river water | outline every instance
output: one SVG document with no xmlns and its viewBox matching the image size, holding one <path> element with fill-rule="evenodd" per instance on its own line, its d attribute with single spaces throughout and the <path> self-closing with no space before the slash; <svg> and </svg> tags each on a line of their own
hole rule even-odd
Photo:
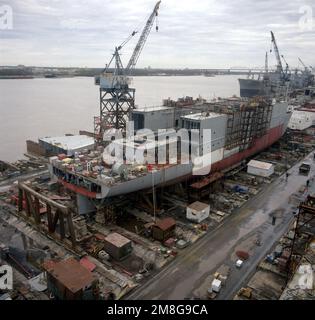
<svg viewBox="0 0 315 320">
<path fill-rule="evenodd" d="M 23 157 L 26 150 L 25 140 L 30 139 L 35 140 L 39 137 L 63 135 L 69 133 L 77 134 L 79 130 L 93 130 L 93 117 L 99 114 L 99 89 L 94 84 L 94 79 L 87 77 L 80 77 L 76 78 L 48 78 L 9 80 L 0 80 L 0 160 L 13 161 Z M 173 99 L 185 96 L 199 97 L 199 95 L 206 99 L 211 99 L 215 97 L 227 97 L 239 94 L 238 75 L 209 77 L 197 76 L 158 77 L 134 77 L 132 87 L 136 88 L 136 106 L 156 106 L 162 104 L 162 100 L 169 97 Z"/>
</svg>

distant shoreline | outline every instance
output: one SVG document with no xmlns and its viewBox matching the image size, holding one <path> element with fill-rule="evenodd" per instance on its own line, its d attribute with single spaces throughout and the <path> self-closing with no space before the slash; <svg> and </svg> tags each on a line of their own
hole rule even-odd
<svg viewBox="0 0 315 320">
<path fill-rule="evenodd" d="M 102 68 L 65 68 L 43 67 L 10 66 L 0 66 L 0 79 L 21 79 L 44 78 L 54 78 L 77 77 L 93 77 L 98 76 L 105 70 Z M 213 77 L 219 75 L 247 75 L 250 70 L 252 74 L 260 74 L 263 70 L 237 69 L 187 69 L 189 68 L 179 69 L 145 68 L 146 69 L 136 68 L 128 75 L 133 76 L 198 76 Z M 110 68 L 107 72 L 114 72 L 114 70 Z"/>
<path fill-rule="evenodd" d="M 32 79 L 36 77 L 32 76 L 8 76 L 10 75 L 6 76 L 1 75 L 0 78 L 1 79 L 5 79 L 3 80 L 8 79 Z"/>
<path fill-rule="evenodd" d="M 57 76 L 51 77 L 47 76 L 35 75 L 37 76 L 29 75 L 21 76 L 15 75 L 11 75 L 5 76 L 1 75 L 0 78 L 0 80 L 6 80 L 27 79 L 42 79 L 46 78 L 48 79 L 65 78 L 70 78 L 79 77 L 77 76 L 65 75 L 61 76 Z M 93 76 L 89 76 L 87 77 L 91 77 Z"/>
<path fill-rule="evenodd" d="M 6 76 L 0 75 L 0 80 L 14 80 L 45 79 L 58 79 L 75 78 L 84 77 L 93 78 L 96 76 L 88 75 L 60 75 L 52 77 L 48 77 L 40 75 L 32 76 Z M 214 75 L 208 76 L 210 75 L 196 74 L 150 74 L 146 75 L 132 75 L 132 77 L 198 77 L 213 78 L 217 76 L 222 76 L 222 75 L 226 76 L 241 75 L 239 74 L 222 74 Z"/>
<path fill-rule="evenodd" d="M 68 78 L 87 77 L 93 78 L 95 76 L 86 75 L 68 76 L 64 75 L 66 76 L 56 76 L 52 77 L 40 76 L 0 76 L 0 80 L 13 80 L 34 79 L 55 79 Z M 216 77 L 213 75 L 214 76 L 196 75 L 168 74 L 164 75 L 158 74 L 153 74 L 151 75 L 135 75 L 132 77 L 175 77 L 173 76 L 180 77 L 190 76 L 192 77 L 199 76 L 212 77 Z"/>
</svg>

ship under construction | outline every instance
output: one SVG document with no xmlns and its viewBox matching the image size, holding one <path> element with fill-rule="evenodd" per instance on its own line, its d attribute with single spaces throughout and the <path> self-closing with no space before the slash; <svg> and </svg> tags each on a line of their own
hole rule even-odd
<svg viewBox="0 0 315 320">
<path fill-rule="evenodd" d="M 246 100 L 239 98 L 232 98 L 214 102 L 197 102 L 193 105 L 179 106 L 164 106 L 132 110 L 132 119 L 137 130 L 147 128 L 156 131 L 160 129 L 197 129 L 202 134 L 202 129 L 211 129 L 211 140 L 204 144 L 200 136 L 200 143 L 197 147 L 200 157 L 207 157 L 211 153 L 211 163 L 205 164 L 211 168 L 208 177 L 235 165 L 268 147 L 275 142 L 284 134 L 291 116 L 287 101 L 273 101 L 266 98 L 257 98 L 250 100 Z M 127 154 L 134 154 L 141 149 L 146 154 L 157 148 L 165 150 L 165 164 L 147 162 L 145 156 L 142 163 L 133 162 L 129 164 L 125 161 L 109 164 L 104 161 L 103 148 L 87 153 L 77 153 L 74 158 L 59 159 L 55 157 L 51 158 L 51 173 L 66 187 L 85 197 L 100 199 L 138 191 L 147 188 L 173 183 L 189 178 L 193 173 L 193 162 L 189 153 L 186 157 L 190 159 L 189 163 L 181 163 L 183 157 L 182 152 L 174 161 L 167 152 L 168 148 L 164 148 L 159 144 L 172 143 L 179 144 L 178 139 L 165 139 L 160 142 L 154 138 L 150 140 L 141 133 L 131 138 L 127 137 L 115 141 L 115 145 L 122 144 Z M 180 152 L 180 146 L 176 151 Z"/>
<path fill-rule="evenodd" d="M 314 85 L 314 79 L 313 68 L 306 65 L 299 57 L 298 59 L 304 69 L 300 70 L 296 69 L 292 72 L 284 56 L 280 54 L 274 33 L 271 30 L 271 41 L 273 46 L 273 50 L 276 58 L 277 64 L 275 71 L 270 71 L 268 67 L 268 54 L 266 51 L 265 62 L 265 68 L 264 73 L 260 74 L 256 80 L 253 75 L 249 74 L 247 79 L 239 79 L 240 89 L 240 97 L 249 97 L 267 95 L 272 97 L 280 94 L 284 94 L 290 90 L 300 89 Z M 283 66 L 282 60 L 285 64 L 285 69 Z M 270 52 L 272 52 L 271 48 Z"/>
</svg>

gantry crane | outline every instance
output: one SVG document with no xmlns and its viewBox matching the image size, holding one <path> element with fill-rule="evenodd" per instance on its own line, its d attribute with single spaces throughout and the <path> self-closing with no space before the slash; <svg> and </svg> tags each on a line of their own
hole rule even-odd
<svg viewBox="0 0 315 320">
<path fill-rule="evenodd" d="M 158 12 L 161 1 L 158 1 L 155 6 L 145 25 L 143 30 L 126 68 L 124 68 L 121 60 L 120 53 L 121 49 L 138 33 L 134 30 L 127 39 L 115 49 L 114 53 L 109 63 L 108 63 L 100 76 L 99 84 L 100 86 L 100 116 L 94 118 L 94 129 L 95 141 L 97 145 L 103 144 L 103 136 L 105 131 L 110 128 L 121 129 L 125 129 L 127 120 L 135 104 L 135 89 L 129 87 L 131 80 L 131 71 L 135 66 L 149 34 L 155 21 L 157 21 Z M 156 31 L 158 31 L 158 26 L 156 23 Z M 113 69 L 110 65 L 114 62 Z"/>
</svg>

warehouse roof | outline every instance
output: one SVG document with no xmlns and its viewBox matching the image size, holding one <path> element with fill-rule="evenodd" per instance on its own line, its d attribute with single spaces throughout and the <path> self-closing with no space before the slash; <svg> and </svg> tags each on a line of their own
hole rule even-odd
<svg viewBox="0 0 315 320">
<path fill-rule="evenodd" d="M 73 293 L 77 292 L 92 284 L 94 280 L 93 274 L 84 267 L 76 260 L 73 258 L 69 258 L 69 259 L 58 262 L 51 260 L 44 262 L 43 266 L 46 271 L 53 276 L 56 280 L 64 285 L 68 289 Z"/>
<path fill-rule="evenodd" d="M 84 135 L 74 135 L 72 136 L 49 137 L 41 138 L 38 140 L 45 142 L 54 146 L 56 146 L 65 150 L 73 150 L 80 149 L 85 147 L 92 146 L 94 143 L 94 138 Z"/>
<path fill-rule="evenodd" d="M 148 107 L 142 107 L 134 109 L 132 112 L 138 112 L 136 111 L 143 112 L 151 112 L 165 110 L 174 110 L 174 108 L 165 106 L 152 106 Z"/>
<path fill-rule="evenodd" d="M 265 170 L 269 170 L 273 165 L 273 164 L 266 162 L 264 162 L 256 160 L 251 160 L 250 162 L 249 160 L 248 166 L 249 166 Z"/>
</svg>

